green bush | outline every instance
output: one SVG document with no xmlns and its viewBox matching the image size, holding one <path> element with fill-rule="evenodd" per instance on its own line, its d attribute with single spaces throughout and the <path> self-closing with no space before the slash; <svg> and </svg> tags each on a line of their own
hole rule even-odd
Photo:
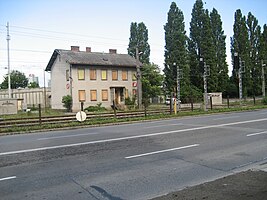
<svg viewBox="0 0 267 200">
<path fill-rule="evenodd" d="M 267 105 L 267 97 L 264 97 L 262 101 L 263 104 L 266 105 Z"/>
<path fill-rule="evenodd" d="M 134 105 L 136 100 L 135 97 L 131 99 L 132 98 L 127 97 L 126 99 L 125 97 L 125 105 Z"/>
<path fill-rule="evenodd" d="M 63 106 L 67 109 L 67 112 L 71 112 L 72 106 L 72 97 L 69 95 L 65 95 L 67 96 L 63 96 L 62 99 Z"/>
<path fill-rule="evenodd" d="M 105 107 L 101 107 L 102 105 L 102 103 L 99 103 L 95 106 L 90 106 L 84 109 L 85 111 L 92 112 L 97 112 L 106 111 L 106 108 Z"/>
</svg>

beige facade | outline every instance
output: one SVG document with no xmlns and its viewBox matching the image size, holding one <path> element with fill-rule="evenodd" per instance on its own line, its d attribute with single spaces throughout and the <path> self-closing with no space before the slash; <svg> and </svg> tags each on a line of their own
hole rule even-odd
<svg viewBox="0 0 267 200">
<path fill-rule="evenodd" d="M 136 60 L 128 55 L 124 54 L 117 54 L 114 50 L 109 53 L 101 53 L 81 52 L 75 48 L 75 52 L 66 50 L 56 53 L 56 50 L 51 58 L 46 71 L 51 71 L 51 107 L 54 109 L 64 109 L 62 102 L 62 96 L 71 95 L 73 100 L 73 105 L 72 109 L 74 112 L 81 109 L 81 102 L 84 102 L 84 108 L 91 106 L 95 106 L 100 103 L 105 107 L 110 108 L 114 100 L 116 104 L 125 105 L 125 97 L 133 97 L 136 93 Z M 79 58 L 84 60 L 80 62 Z"/>
</svg>

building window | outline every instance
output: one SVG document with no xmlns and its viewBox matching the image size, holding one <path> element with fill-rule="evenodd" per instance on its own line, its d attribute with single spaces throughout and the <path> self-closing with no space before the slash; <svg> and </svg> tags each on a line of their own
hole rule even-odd
<svg viewBox="0 0 267 200">
<path fill-rule="evenodd" d="M 112 70 L 112 80 L 114 81 L 118 80 L 118 70 Z"/>
<path fill-rule="evenodd" d="M 102 101 L 108 101 L 108 90 L 102 90 Z"/>
<path fill-rule="evenodd" d="M 79 102 L 85 102 L 86 98 L 85 90 L 79 90 L 78 92 Z"/>
<path fill-rule="evenodd" d="M 127 70 L 123 70 L 122 73 L 122 79 L 123 81 L 127 81 L 128 79 L 128 71 Z"/>
<path fill-rule="evenodd" d="M 91 101 L 97 101 L 97 90 L 90 90 L 90 97 Z"/>
<path fill-rule="evenodd" d="M 134 70 L 132 73 L 132 81 L 136 81 L 137 79 L 137 74 Z"/>
<path fill-rule="evenodd" d="M 90 69 L 90 80 L 96 80 L 97 76 L 96 75 L 96 69 Z"/>
<path fill-rule="evenodd" d="M 101 80 L 107 80 L 107 70 L 101 70 Z"/>
<path fill-rule="evenodd" d="M 78 69 L 78 80 L 85 80 L 85 69 Z"/>
<path fill-rule="evenodd" d="M 69 75 L 69 70 L 66 70 L 66 81 L 69 81 L 70 73 Z"/>
</svg>

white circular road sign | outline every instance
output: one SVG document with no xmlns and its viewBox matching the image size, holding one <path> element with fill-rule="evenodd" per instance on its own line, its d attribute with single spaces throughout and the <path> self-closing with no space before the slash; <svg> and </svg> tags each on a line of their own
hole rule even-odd
<svg viewBox="0 0 267 200">
<path fill-rule="evenodd" d="M 82 111 L 79 111 L 78 113 L 77 111 L 76 118 L 79 122 L 85 121 L 83 120 L 86 120 L 86 113 Z"/>
</svg>

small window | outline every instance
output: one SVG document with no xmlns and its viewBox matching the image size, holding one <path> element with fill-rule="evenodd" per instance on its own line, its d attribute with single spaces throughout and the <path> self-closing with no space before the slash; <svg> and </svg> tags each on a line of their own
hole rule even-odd
<svg viewBox="0 0 267 200">
<path fill-rule="evenodd" d="M 69 70 L 66 70 L 66 81 L 69 81 L 70 73 L 69 75 Z"/>
<path fill-rule="evenodd" d="M 137 79 L 137 74 L 134 70 L 132 73 L 132 81 L 136 81 Z"/>
<path fill-rule="evenodd" d="M 90 90 L 90 97 L 91 101 L 97 101 L 97 90 Z"/>
<path fill-rule="evenodd" d="M 118 70 L 112 70 L 112 80 L 114 81 L 118 80 Z"/>
<path fill-rule="evenodd" d="M 128 71 L 124 70 L 122 72 L 122 79 L 123 81 L 127 81 L 128 79 Z"/>
<path fill-rule="evenodd" d="M 108 90 L 102 90 L 102 101 L 108 101 Z"/>
<path fill-rule="evenodd" d="M 101 79 L 103 80 L 107 80 L 107 70 L 102 70 L 101 73 Z"/>
<path fill-rule="evenodd" d="M 96 76 L 97 78 L 96 73 L 96 69 L 90 69 L 90 80 L 96 80 Z"/>
<path fill-rule="evenodd" d="M 78 80 L 85 80 L 85 69 L 78 69 Z"/>
<path fill-rule="evenodd" d="M 85 90 L 79 90 L 78 92 L 79 102 L 85 102 L 86 99 Z"/>
</svg>

